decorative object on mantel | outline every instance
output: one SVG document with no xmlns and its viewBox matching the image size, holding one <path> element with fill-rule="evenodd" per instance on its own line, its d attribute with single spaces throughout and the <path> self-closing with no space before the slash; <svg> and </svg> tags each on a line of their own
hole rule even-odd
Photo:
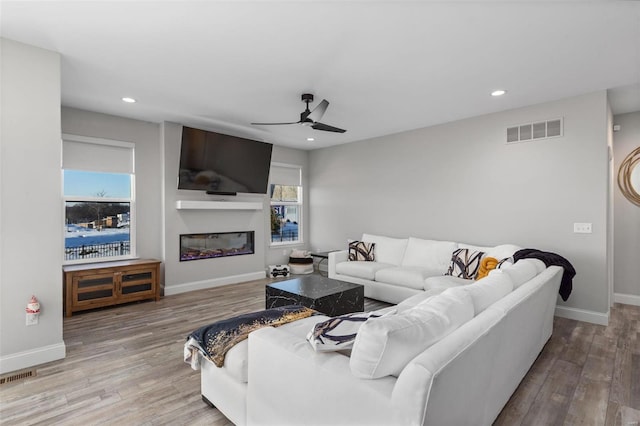
<svg viewBox="0 0 640 426">
<path fill-rule="evenodd" d="M 640 147 L 638 147 L 629 154 L 621 164 L 618 173 L 618 185 L 623 195 L 632 203 L 640 207 Z"/>
</svg>

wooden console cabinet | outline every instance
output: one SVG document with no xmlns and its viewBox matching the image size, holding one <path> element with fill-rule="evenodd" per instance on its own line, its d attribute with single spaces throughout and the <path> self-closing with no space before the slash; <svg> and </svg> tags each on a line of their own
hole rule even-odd
<svg viewBox="0 0 640 426">
<path fill-rule="evenodd" d="M 74 312 L 142 300 L 151 299 L 160 300 L 159 271 L 160 261 L 149 259 L 137 259 L 133 260 L 107 262 L 95 264 L 69 265 L 63 267 L 65 313 L 67 317 L 71 316 Z"/>
</svg>

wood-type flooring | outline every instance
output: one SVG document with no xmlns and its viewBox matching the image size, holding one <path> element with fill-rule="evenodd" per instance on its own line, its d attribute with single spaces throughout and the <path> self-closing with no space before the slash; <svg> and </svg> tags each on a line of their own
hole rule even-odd
<svg viewBox="0 0 640 426">
<path fill-rule="evenodd" d="M 38 366 L 36 376 L 0 386 L 0 425 L 227 425 L 231 424 L 220 412 L 205 405 L 201 400 L 199 374 L 183 362 L 183 345 L 187 334 L 202 325 L 235 315 L 264 308 L 265 279 L 251 282 L 168 296 L 157 302 L 144 302 L 80 313 L 64 320 L 64 340 L 68 351 L 65 359 Z M 560 318 L 555 319 L 553 336 L 496 421 L 496 425 L 608 425 L 632 426 L 640 424 L 640 307 L 616 304 L 612 310 L 610 325 L 606 327 Z M 377 309 L 387 304 L 367 299 L 365 310 Z"/>
</svg>

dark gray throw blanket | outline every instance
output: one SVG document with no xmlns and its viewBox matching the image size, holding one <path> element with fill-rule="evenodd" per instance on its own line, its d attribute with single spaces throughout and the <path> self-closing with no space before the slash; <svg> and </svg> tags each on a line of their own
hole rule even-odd
<svg viewBox="0 0 640 426">
<path fill-rule="evenodd" d="M 575 269 L 567 259 L 555 253 L 542 251 L 535 249 L 522 249 L 516 252 L 513 257 L 516 263 L 519 259 L 532 258 L 540 260 L 545 263 L 546 267 L 553 266 L 561 266 L 564 270 L 560 286 L 559 293 L 564 302 L 569 298 L 572 291 L 572 280 L 576 273 Z"/>
<path fill-rule="evenodd" d="M 242 315 L 216 322 L 199 328 L 187 336 L 187 341 L 192 338 L 196 341 L 204 355 L 218 367 L 223 366 L 226 353 L 236 344 L 248 337 L 249 333 L 260 328 L 268 326 L 276 327 L 287 323 L 318 314 L 316 310 L 297 305 L 290 305 Z"/>
</svg>

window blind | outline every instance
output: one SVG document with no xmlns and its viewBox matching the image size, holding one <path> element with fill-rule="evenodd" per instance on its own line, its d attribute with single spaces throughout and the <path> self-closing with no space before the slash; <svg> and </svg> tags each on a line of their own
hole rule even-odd
<svg viewBox="0 0 640 426">
<path fill-rule="evenodd" d="M 112 173 L 116 173 L 133 174 L 135 169 L 134 162 L 134 145 L 130 143 L 113 141 L 94 140 L 91 138 L 80 140 L 65 138 L 63 141 L 63 160 L 62 165 L 63 169 L 94 171 Z"/>
<path fill-rule="evenodd" d="M 298 166 L 289 166 L 287 165 L 271 164 L 270 175 L 269 181 L 273 184 L 296 186 L 301 186 L 301 168 Z"/>
</svg>

